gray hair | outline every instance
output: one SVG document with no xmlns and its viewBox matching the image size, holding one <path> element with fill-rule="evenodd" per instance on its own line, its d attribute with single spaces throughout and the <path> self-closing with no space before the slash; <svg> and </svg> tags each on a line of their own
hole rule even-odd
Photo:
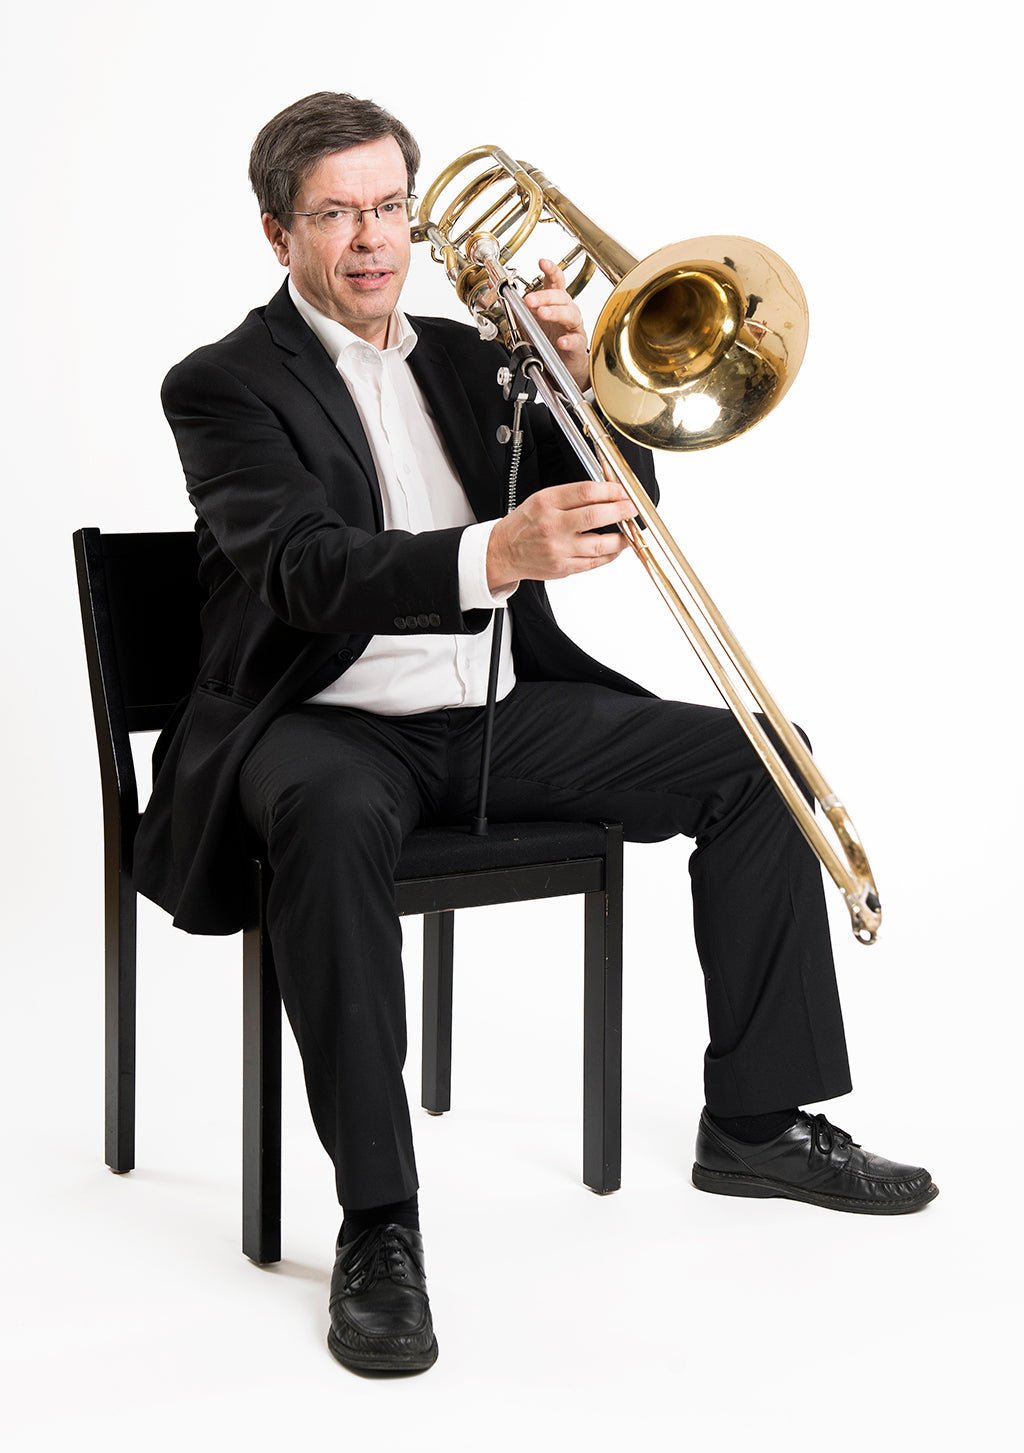
<svg viewBox="0 0 1024 1453">
<path fill-rule="evenodd" d="M 347 94 L 322 91 L 304 97 L 283 110 L 264 126 L 254 142 L 250 158 L 249 178 L 263 214 L 268 213 L 280 220 L 291 213 L 302 183 L 326 156 L 393 135 L 401 150 L 406 165 L 409 193 L 413 193 L 420 156 L 419 146 L 404 125 L 376 103 Z"/>
</svg>

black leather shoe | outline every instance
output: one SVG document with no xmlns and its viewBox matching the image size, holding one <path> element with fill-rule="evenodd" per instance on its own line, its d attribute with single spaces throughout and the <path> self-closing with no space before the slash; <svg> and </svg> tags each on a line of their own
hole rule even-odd
<svg viewBox="0 0 1024 1453">
<path fill-rule="evenodd" d="M 329 1349 L 345 1366 L 359 1371 L 418 1372 L 433 1366 L 438 1354 L 425 1283 L 422 1238 L 418 1232 L 392 1223 L 370 1228 L 338 1251 L 331 1280 Z"/>
<path fill-rule="evenodd" d="M 700 1119 L 692 1177 L 697 1188 L 713 1193 L 755 1198 L 782 1197 L 846 1212 L 877 1214 L 903 1214 L 921 1209 L 939 1193 L 927 1169 L 898 1164 L 862 1150 L 845 1131 L 833 1126 L 824 1115 L 800 1113 L 796 1124 L 771 1141 L 753 1146 L 728 1136 L 710 1118 L 705 1109 Z"/>
</svg>

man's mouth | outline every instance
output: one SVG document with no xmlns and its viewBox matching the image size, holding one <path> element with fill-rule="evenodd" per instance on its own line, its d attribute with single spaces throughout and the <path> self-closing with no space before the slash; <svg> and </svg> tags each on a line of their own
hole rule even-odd
<svg viewBox="0 0 1024 1453">
<path fill-rule="evenodd" d="M 392 275 L 391 270 L 381 269 L 353 271 L 346 274 L 347 279 L 358 284 L 369 285 L 379 284 L 389 279 Z"/>
</svg>

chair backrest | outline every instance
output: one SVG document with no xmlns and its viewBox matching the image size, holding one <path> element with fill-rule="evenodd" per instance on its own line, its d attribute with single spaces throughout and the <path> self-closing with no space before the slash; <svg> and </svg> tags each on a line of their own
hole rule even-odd
<svg viewBox="0 0 1024 1453">
<path fill-rule="evenodd" d="M 201 604 L 195 534 L 191 532 L 151 534 L 103 534 L 97 529 L 82 529 L 74 535 L 85 636 L 93 635 L 101 656 L 101 670 L 120 695 L 129 731 L 158 729 L 193 685 L 199 654 L 199 611 Z"/>
<path fill-rule="evenodd" d="M 133 838 L 138 815 L 137 790 L 129 740 L 131 732 L 160 729 L 194 683 L 200 646 L 199 611 L 201 605 L 195 535 L 191 532 L 122 534 L 103 534 L 93 527 L 76 531 L 73 539 L 95 728 L 99 751 L 105 818 L 116 812 L 125 846 Z"/>
</svg>

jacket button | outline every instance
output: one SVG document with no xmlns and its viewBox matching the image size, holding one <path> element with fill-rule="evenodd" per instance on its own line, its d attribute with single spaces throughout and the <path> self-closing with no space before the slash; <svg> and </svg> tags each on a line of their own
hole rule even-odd
<svg viewBox="0 0 1024 1453">
<path fill-rule="evenodd" d="M 394 619 L 394 626 L 400 630 L 405 628 L 406 624 L 405 618 L 399 617 Z"/>
<path fill-rule="evenodd" d="M 433 627 L 441 626 L 441 617 L 436 613 L 431 613 L 428 618 L 428 624 Z"/>
<path fill-rule="evenodd" d="M 346 649 L 343 649 L 337 652 L 337 661 L 341 664 L 348 664 L 352 659 L 352 652 Z"/>
<path fill-rule="evenodd" d="M 405 619 L 405 625 L 410 628 L 416 627 L 417 623 L 417 617 L 414 615 L 408 615 Z"/>
<path fill-rule="evenodd" d="M 430 617 L 426 614 L 421 613 L 416 618 L 416 624 L 421 628 L 425 628 L 429 626 L 430 622 Z"/>
</svg>

